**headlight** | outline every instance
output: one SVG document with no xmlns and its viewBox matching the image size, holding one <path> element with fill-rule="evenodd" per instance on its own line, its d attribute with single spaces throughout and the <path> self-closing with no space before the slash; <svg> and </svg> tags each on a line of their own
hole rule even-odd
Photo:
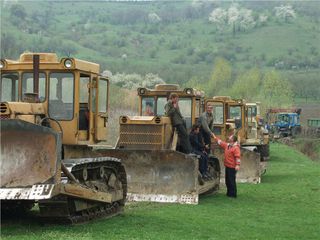
<svg viewBox="0 0 320 240">
<path fill-rule="evenodd" d="M 185 90 L 186 94 L 190 95 L 193 94 L 193 89 L 192 88 L 188 88 L 186 89 Z"/>
<path fill-rule="evenodd" d="M 70 59 L 66 59 L 64 62 L 64 66 L 67 68 L 71 68 L 73 64 L 73 61 Z"/>
<path fill-rule="evenodd" d="M 160 117 L 156 117 L 154 121 L 156 122 L 154 123 L 160 124 L 161 122 L 161 118 Z"/>
<path fill-rule="evenodd" d="M 1 60 L 0 63 L 0 69 L 3 69 L 4 68 L 6 64 L 5 65 L 5 60 Z"/>
<path fill-rule="evenodd" d="M 121 123 L 127 123 L 127 117 L 126 116 L 122 116 L 121 118 L 120 116 Z"/>
<path fill-rule="evenodd" d="M 139 88 L 138 91 L 139 96 L 140 95 L 144 95 L 146 93 L 146 89 L 144 88 Z"/>
</svg>

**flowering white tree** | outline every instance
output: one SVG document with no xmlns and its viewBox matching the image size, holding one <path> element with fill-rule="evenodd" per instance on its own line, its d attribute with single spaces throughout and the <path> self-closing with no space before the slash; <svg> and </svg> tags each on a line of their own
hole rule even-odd
<svg viewBox="0 0 320 240">
<path fill-rule="evenodd" d="M 232 25 L 236 25 L 234 24 L 239 20 L 240 14 L 239 7 L 238 9 L 238 4 L 232 4 L 228 10 L 228 24 Z"/>
<path fill-rule="evenodd" d="M 240 8 L 238 20 L 239 22 L 239 30 L 243 29 L 246 30 L 251 28 L 255 26 L 255 22 L 253 17 L 252 14 L 252 10 L 247 9 L 243 8 L 241 10 Z"/>
<path fill-rule="evenodd" d="M 104 70 L 101 75 L 104 77 L 108 77 L 111 78 L 113 74 L 112 73 L 112 72 L 108 70 Z"/>
<path fill-rule="evenodd" d="M 151 73 L 147 73 L 144 77 L 144 78 L 142 82 L 142 87 L 152 88 L 153 87 L 158 84 L 165 84 L 165 81 L 162 79 L 156 74 Z"/>
<path fill-rule="evenodd" d="M 266 21 L 267 23 L 268 17 L 269 16 L 262 14 L 260 14 L 259 17 L 258 21 L 261 25 L 265 25 Z"/>
<path fill-rule="evenodd" d="M 214 23 L 217 27 L 217 29 L 222 30 L 223 27 L 226 23 L 227 17 L 227 13 L 224 9 L 220 8 L 216 8 L 210 13 L 209 18 L 209 22 L 210 22 Z"/>
<path fill-rule="evenodd" d="M 124 88 L 132 90 L 138 89 L 136 88 L 141 87 L 153 88 L 156 84 L 164 84 L 165 82 L 164 80 L 160 78 L 157 74 L 149 73 L 144 76 L 142 76 L 139 74 L 134 73 L 132 74 L 118 73 L 110 76 L 110 82 Z"/>
<path fill-rule="evenodd" d="M 225 25 L 227 24 L 232 26 L 233 33 L 235 36 L 236 31 L 246 30 L 251 28 L 255 26 L 255 21 L 252 15 L 252 10 L 251 10 L 244 8 L 239 8 L 239 4 L 233 4 L 226 10 L 225 10 L 221 8 L 217 8 L 213 10 L 209 16 L 209 21 L 215 24 L 219 30 L 222 30 Z"/>
<path fill-rule="evenodd" d="M 127 57 L 127 53 L 126 55 L 125 53 L 121 55 L 121 58 L 124 60 L 126 60 L 128 56 Z"/>
<path fill-rule="evenodd" d="M 162 20 L 157 14 L 153 12 L 154 13 L 149 13 L 148 16 L 148 20 L 152 23 L 157 23 L 161 21 Z"/>
<path fill-rule="evenodd" d="M 277 17 L 287 22 L 291 19 L 292 19 L 296 18 L 296 14 L 294 10 L 291 5 L 281 5 L 280 7 L 276 7 L 274 8 L 276 17 Z"/>
</svg>

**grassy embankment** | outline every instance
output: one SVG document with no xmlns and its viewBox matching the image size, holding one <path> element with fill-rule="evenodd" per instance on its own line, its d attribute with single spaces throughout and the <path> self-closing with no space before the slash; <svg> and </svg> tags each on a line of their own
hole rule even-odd
<svg viewBox="0 0 320 240">
<path fill-rule="evenodd" d="M 318 162 L 319 164 L 320 160 L 320 138 L 314 137 L 315 138 L 303 137 L 300 137 L 293 139 L 287 144 L 290 146 L 292 146 L 306 155 L 313 160 Z"/>
<path fill-rule="evenodd" d="M 111 219 L 94 221 L 90 223 L 76 226 L 62 226 L 48 225 L 42 226 L 35 222 L 29 222 L 20 220 L 16 223 L 2 223 L 1 232 L 1 239 L 56 239 L 177 239 L 318 239 L 320 235 L 319 219 L 320 213 L 320 167 L 319 163 L 312 161 L 300 153 L 284 145 L 272 144 L 271 149 L 271 158 L 268 171 L 263 178 L 263 183 L 258 185 L 239 184 L 239 196 L 237 200 L 225 198 L 223 189 L 216 195 L 201 197 L 199 205 L 195 206 L 186 205 L 156 204 L 145 203 L 141 204 L 128 204 L 123 215 Z"/>
</svg>

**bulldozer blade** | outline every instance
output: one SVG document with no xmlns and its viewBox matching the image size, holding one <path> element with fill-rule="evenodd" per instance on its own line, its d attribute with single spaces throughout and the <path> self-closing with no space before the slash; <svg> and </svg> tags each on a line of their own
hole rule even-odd
<svg viewBox="0 0 320 240">
<path fill-rule="evenodd" d="M 260 183 L 261 181 L 261 176 L 265 170 L 266 166 L 266 163 L 260 161 L 260 154 L 256 152 L 248 150 L 248 149 L 241 147 L 241 162 L 240 169 L 237 173 L 236 177 L 236 181 L 242 183 Z M 224 184 L 225 178 L 225 169 L 223 161 L 224 161 L 224 152 L 221 148 L 217 148 L 214 152 L 215 154 L 218 158 L 220 162 L 221 170 L 221 177 L 220 181 Z"/>
<path fill-rule="evenodd" d="M 157 151 L 147 150 L 110 149 L 99 149 L 93 150 L 88 149 L 87 151 L 80 153 L 89 157 L 102 156 L 107 156 L 119 158 L 124 166 L 127 174 L 128 193 L 127 198 L 128 201 L 140 201 L 163 202 L 182 203 L 197 204 L 198 202 L 199 189 L 198 182 L 198 159 L 194 157 L 176 151 L 168 150 L 161 150 Z M 67 157 L 76 157 L 74 154 Z"/>
<path fill-rule="evenodd" d="M 0 133 L 1 139 L 1 151 L 0 174 L 1 188 L 7 188 L 28 187 L 37 184 L 41 184 L 45 183 L 49 184 L 53 184 L 55 180 L 55 177 L 60 176 L 60 171 L 58 175 L 56 170 L 60 169 L 60 164 L 61 144 L 60 135 L 53 130 L 49 128 L 16 119 L 1 120 L 1 129 Z"/>
</svg>

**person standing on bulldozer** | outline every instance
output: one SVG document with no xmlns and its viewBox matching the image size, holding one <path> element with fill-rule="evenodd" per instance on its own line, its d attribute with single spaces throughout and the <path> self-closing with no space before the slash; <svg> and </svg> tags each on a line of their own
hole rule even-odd
<svg viewBox="0 0 320 240">
<path fill-rule="evenodd" d="M 205 144 L 206 150 L 206 151 L 209 155 L 210 152 L 211 146 L 211 137 L 213 137 L 213 133 L 211 129 L 212 129 L 214 120 L 213 113 L 213 106 L 211 105 L 207 105 L 206 110 L 206 111 L 201 114 L 198 121 L 198 124 L 200 124 L 200 131 L 202 135 Z"/>
<path fill-rule="evenodd" d="M 225 176 L 225 182 L 227 189 L 227 194 L 225 194 L 229 197 L 236 198 L 237 196 L 236 175 L 237 171 L 241 170 L 240 169 L 240 162 L 241 164 L 240 158 L 241 154 L 240 150 L 240 146 L 237 141 L 238 141 L 238 139 L 237 135 L 231 135 L 228 139 L 228 143 L 223 141 L 218 138 L 213 134 L 214 140 L 218 143 L 220 147 L 224 149 L 224 154 Z"/>
<path fill-rule="evenodd" d="M 165 115 L 171 119 L 172 125 L 172 126 L 176 128 L 180 142 L 181 152 L 188 154 L 191 153 L 191 146 L 190 144 L 185 121 L 180 111 L 178 103 L 179 102 L 179 98 L 177 94 L 175 93 L 170 93 L 168 101 L 164 108 L 165 108 Z"/>
</svg>

